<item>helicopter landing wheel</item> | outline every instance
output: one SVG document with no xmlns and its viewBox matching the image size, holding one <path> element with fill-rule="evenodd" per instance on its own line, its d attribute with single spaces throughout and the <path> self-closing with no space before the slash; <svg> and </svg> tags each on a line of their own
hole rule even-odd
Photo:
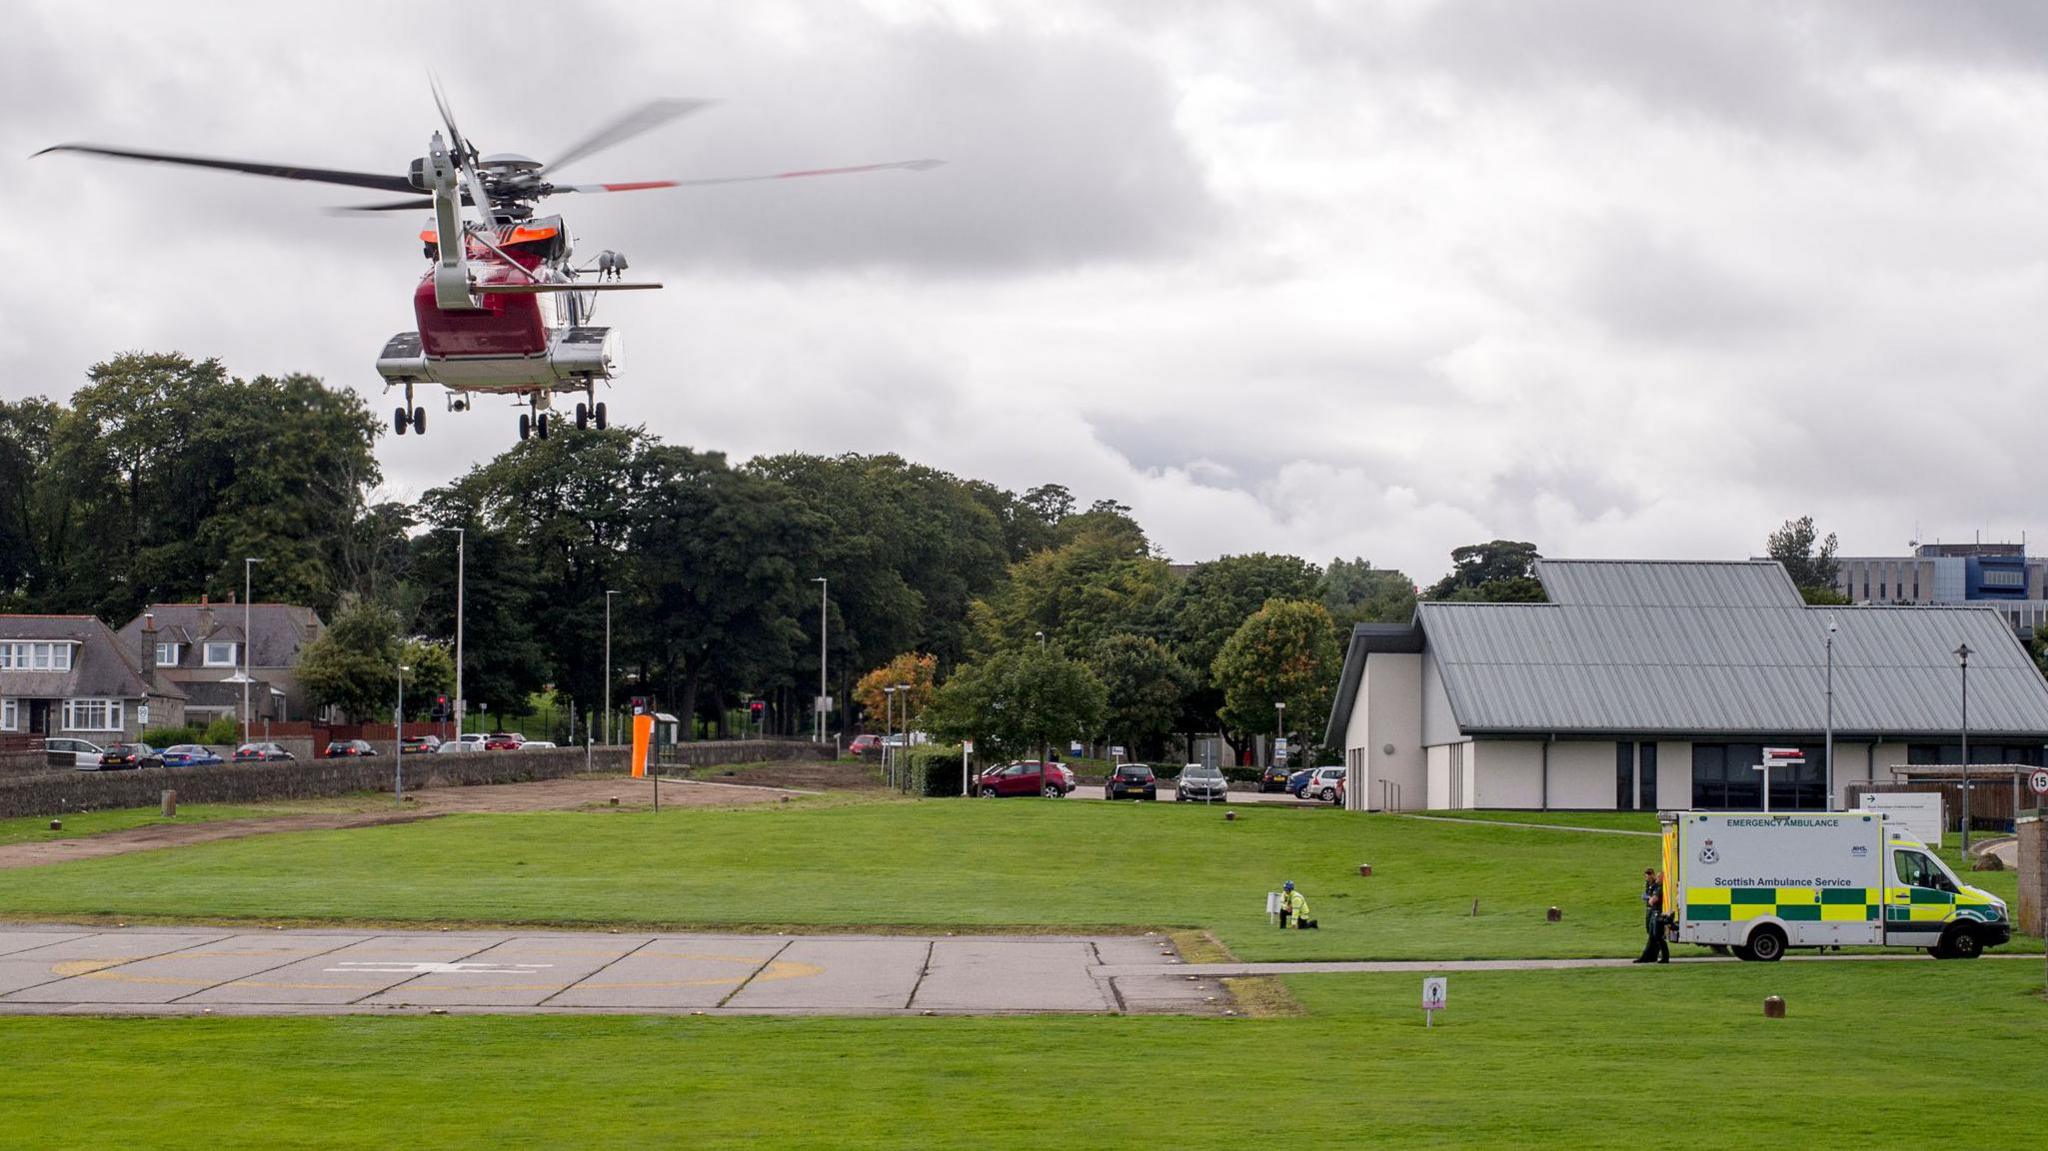
<svg viewBox="0 0 2048 1151">
<path fill-rule="evenodd" d="M 596 428 L 603 431 L 607 426 L 606 404 L 602 401 L 594 403 L 593 416 Z"/>
<path fill-rule="evenodd" d="M 540 412 L 535 419 L 535 429 L 539 438 L 544 441 L 549 438 L 551 420 L 547 412 Z"/>
<path fill-rule="evenodd" d="M 423 435 L 426 429 L 426 409 L 422 406 L 414 408 L 411 414 L 411 423 L 414 434 Z"/>
<path fill-rule="evenodd" d="M 524 441 L 528 439 L 531 431 L 531 423 L 529 415 L 525 413 L 521 413 L 518 418 L 519 440 Z"/>
<path fill-rule="evenodd" d="M 575 409 L 575 424 L 578 429 L 582 430 L 588 427 L 590 412 L 588 406 L 582 402 L 577 402 Z"/>
<path fill-rule="evenodd" d="M 408 431 L 411 420 L 407 409 L 400 407 L 395 410 L 394 423 L 395 434 L 403 435 Z"/>
</svg>

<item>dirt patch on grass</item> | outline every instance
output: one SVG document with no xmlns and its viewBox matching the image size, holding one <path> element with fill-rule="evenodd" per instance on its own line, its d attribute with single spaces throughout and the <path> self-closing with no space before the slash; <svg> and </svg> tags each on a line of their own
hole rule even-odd
<svg viewBox="0 0 2048 1151">
<path fill-rule="evenodd" d="M 611 809 L 646 810 L 653 804 L 652 783 L 623 776 L 562 778 L 522 783 L 433 788 L 408 793 L 402 810 L 387 796 L 363 796 L 291 805 L 291 813 L 273 817 L 184 824 L 164 823 L 95 835 L 0 846 L 0 868 L 24 867 L 169 848 L 274 833 L 351 829 L 417 821 L 457 813 L 510 813 L 561 810 Z M 725 787 L 672 782 L 662 784 L 662 804 L 675 807 L 720 807 L 779 802 L 791 793 L 763 787 Z M 305 810 L 331 804 L 331 810 Z"/>
<path fill-rule="evenodd" d="M 1221 983 L 1232 999 L 1232 1009 L 1242 1016 L 1257 1018 L 1292 1017 L 1304 1015 L 1306 1011 L 1287 988 L 1283 979 L 1271 976 L 1225 978 Z M 1189 963 L 1235 962 L 1237 957 L 1208 930 L 1175 930 L 1170 935 L 1182 959 Z"/>
<path fill-rule="evenodd" d="M 889 793 L 874 764 L 862 761 L 776 761 L 750 764 L 720 765 L 688 769 L 684 778 L 708 782 L 720 782 L 815 791 L 843 791 Z"/>
</svg>

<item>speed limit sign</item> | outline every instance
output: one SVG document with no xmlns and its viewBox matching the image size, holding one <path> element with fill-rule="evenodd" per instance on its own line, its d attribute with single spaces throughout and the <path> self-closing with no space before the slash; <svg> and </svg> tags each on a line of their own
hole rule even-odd
<svg viewBox="0 0 2048 1151">
<path fill-rule="evenodd" d="M 2029 781 L 2030 787 L 2037 795 L 2048 795 L 2048 769 L 2037 769 L 2030 774 Z"/>
</svg>

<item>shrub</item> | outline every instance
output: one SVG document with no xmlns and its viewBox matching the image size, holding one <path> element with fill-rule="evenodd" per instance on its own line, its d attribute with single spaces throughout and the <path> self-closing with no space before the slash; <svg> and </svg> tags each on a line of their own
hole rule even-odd
<svg viewBox="0 0 2048 1151">
<path fill-rule="evenodd" d="M 152 728 L 143 731 L 140 738 L 143 743 L 159 748 L 174 745 L 202 742 L 199 731 L 189 726 Z"/>
<path fill-rule="evenodd" d="M 231 717 L 223 716 L 212 721 L 204 730 L 198 739 L 191 741 L 215 745 L 234 745 L 239 743 L 241 731 L 239 724 Z"/>
<path fill-rule="evenodd" d="M 961 770 L 962 750 L 959 745 L 923 744 L 906 749 L 903 756 L 906 783 L 904 788 L 909 794 L 930 797 L 947 797 L 961 795 Z"/>
</svg>

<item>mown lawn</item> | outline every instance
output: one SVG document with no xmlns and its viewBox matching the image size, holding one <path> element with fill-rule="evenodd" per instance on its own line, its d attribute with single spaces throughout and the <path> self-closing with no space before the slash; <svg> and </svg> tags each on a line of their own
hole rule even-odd
<svg viewBox="0 0 2048 1151">
<path fill-rule="evenodd" d="M 1947 1130 L 1971 1148 L 2039 1148 L 2038 1084 L 2048 1078 L 2048 1014 L 2039 962 L 1985 960 L 1977 963 L 1792 964 L 1451 975 L 1449 1012 L 1424 1030 L 1413 976 L 1312 976 L 1289 980 L 1311 1014 L 1293 1019 L 1077 1018 L 804 1019 L 655 1017 L 18 1018 L 0 1020 L 0 1143 L 39 1147 L 886 1147 L 971 1148 L 1620 1147 L 1741 1141 L 1786 1147 L 1924 1148 L 1930 1130 Z M 1789 1002 L 1788 1019 L 1764 1020 L 1759 1003 L 1774 992 Z"/>
<path fill-rule="evenodd" d="M 1241 809 L 1234 824 L 1217 811 L 1177 806 L 1031 801 L 897 801 L 640 812 L 464 815 L 400 826 L 268 836 L 0 873 L 0 917 L 120 916 L 274 920 L 466 921 L 576 925 L 981 928 L 1199 927 L 1213 930 L 1244 959 L 1628 956 L 1640 946 L 1639 874 L 1658 857 L 1655 839 L 1349 814 L 1330 809 Z M 1266 924 L 1264 894 L 1290 878 L 1299 883 L 1324 926 L 1320 932 L 1279 932 Z M 2010 895 L 2010 874 L 1981 876 L 1994 892 Z M 1552 904 L 1563 910 L 1562 923 L 1544 922 Z"/>
<path fill-rule="evenodd" d="M 68 813 L 57 816 L 19 817 L 0 819 L 0 845 L 80 837 L 147 826 L 210 822 L 224 820 L 272 817 L 290 812 L 273 807 L 248 805 L 182 805 L 176 817 L 164 818 L 156 807 Z M 51 831 L 51 818 L 60 819 L 61 830 Z"/>
</svg>

